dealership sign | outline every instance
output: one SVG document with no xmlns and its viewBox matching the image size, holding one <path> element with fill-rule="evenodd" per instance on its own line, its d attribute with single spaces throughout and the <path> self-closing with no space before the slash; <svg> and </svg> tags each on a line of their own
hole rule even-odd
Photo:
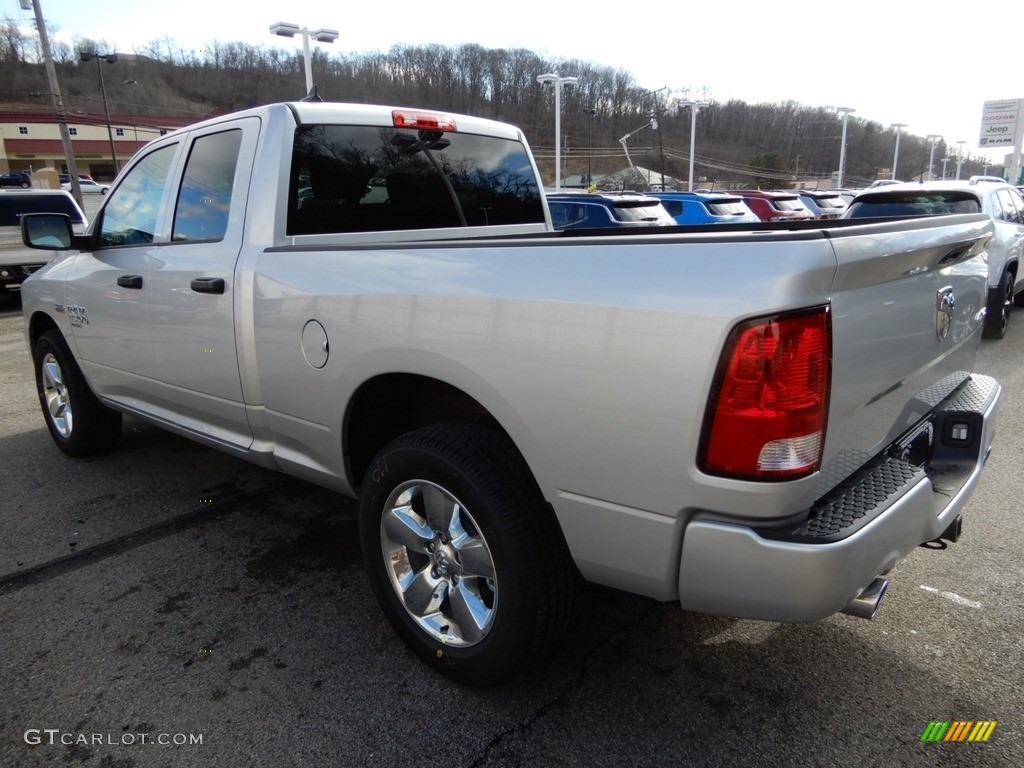
<svg viewBox="0 0 1024 768">
<path fill-rule="evenodd" d="M 986 101 L 983 110 L 979 143 L 979 148 L 988 148 L 1002 146 L 1013 146 L 1020 143 L 1020 133 L 1024 123 L 1024 99 L 1008 100 Z"/>
</svg>

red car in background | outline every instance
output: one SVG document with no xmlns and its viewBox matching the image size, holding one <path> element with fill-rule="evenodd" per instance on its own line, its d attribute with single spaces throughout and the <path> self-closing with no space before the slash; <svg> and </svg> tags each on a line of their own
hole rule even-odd
<svg viewBox="0 0 1024 768">
<path fill-rule="evenodd" d="M 758 190 L 730 190 L 731 194 L 741 197 L 761 221 L 771 222 L 810 219 L 815 218 L 814 214 L 805 206 L 796 193 L 784 192 L 773 192 Z"/>
</svg>

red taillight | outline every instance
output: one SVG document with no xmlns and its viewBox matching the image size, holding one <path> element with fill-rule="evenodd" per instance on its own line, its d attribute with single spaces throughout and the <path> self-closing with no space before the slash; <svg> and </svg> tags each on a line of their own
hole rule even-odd
<svg viewBox="0 0 1024 768">
<path fill-rule="evenodd" d="M 831 369 L 831 333 L 828 307 L 821 307 L 810 311 L 758 319 L 743 323 L 733 329 L 725 345 L 713 387 L 701 445 L 700 465 L 707 473 L 753 479 L 789 479 L 810 474 L 819 467 L 823 450 Z"/>
<path fill-rule="evenodd" d="M 396 109 L 392 111 L 394 127 L 422 129 L 437 131 L 456 131 L 454 119 L 449 115 L 437 113 L 417 112 Z"/>
</svg>

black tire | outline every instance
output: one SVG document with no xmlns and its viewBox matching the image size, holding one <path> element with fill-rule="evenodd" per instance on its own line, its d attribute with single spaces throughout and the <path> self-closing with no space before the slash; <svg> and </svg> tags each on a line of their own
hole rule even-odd
<svg viewBox="0 0 1024 768">
<path fill-rule="evenodd" d="M 983 331 L 983 337 L 990 339 L 1000 339 L 1004 337 L 1008 329 L 1009 317 L 1014 301 L 1013 293 L 1014 277 L 1010 272 L 1004 272 L 997 290 L 991 294 Z"/>
<path fill-rule="evenodd" d="M 26 189 L 30 187 L 31 186 L 29 182 L 24 182 L 24 181 L 20 183 L 21 188 Z"/>
<path fill-rule="evenodd" d="M 1017 293 L 1014 297 L 1014 305 L 1017 307 L 1024 307 L 1024 290 L 1023 292 Z"/>
<path fill-rule="evenodd" d="M 389 622 L 408 646 L 426 664 L 457 682 L 475 685 L 492 684 L 541 659 L 556 646 L 570 620 L 579 578 L 556 522 L 519 453 L 504 437 L 477 425 L 444 424 L 413 431 L 394 440 L 380 451 L 365 474 L 360 501 L 360 538 L 369 581 Z"/>
<path fill-rule="evenodd" d="M 98 400 L 87 384 L 64 338 L 58 330 L 53 329 L 40 335 L 32 349 L 37 386 L 41 406 L 48 429 L 56 445 L 65 453 L 74 456 L 88 456 L 108 451 L 115 446 L 120 435 L 122 418 L 121 413 L 108 408 Z"/>
</svg>

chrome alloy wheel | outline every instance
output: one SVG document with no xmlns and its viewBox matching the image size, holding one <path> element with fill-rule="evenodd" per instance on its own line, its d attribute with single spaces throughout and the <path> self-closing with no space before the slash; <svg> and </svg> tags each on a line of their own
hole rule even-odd
<svg viewBox="0 0 1024 768">
<path fill-rule="evenodd" d="M 60 365 L 54 354 L 47 352 L 43 358 L 41 366 L 43 395 L 45 399 L 47 412 L 55 429 L 61 437 L 66 439 L 70 437 L 73 429 L 73 413 L 64 378 Z"/>
<path fill-rule="evenodd" d="M 411 480 L 397 486 L 388 497 L 381 520 L 381 546 L 387 572 L 397 596 L 412 619 L 436 641 L 455 647 L 471 647 L 484 639 L 493 624 L 498 602 L 498 594 L 491 552 L 473 517 L 451 493 L 436 484 L 421 480 Z"/>
</svg>

